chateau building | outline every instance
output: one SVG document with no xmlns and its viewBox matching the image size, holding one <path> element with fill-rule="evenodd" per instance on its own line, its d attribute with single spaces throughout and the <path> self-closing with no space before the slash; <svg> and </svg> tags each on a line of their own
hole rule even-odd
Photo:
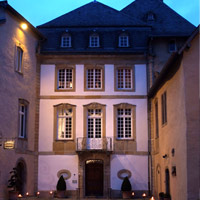
<svg viewBox="0 0 200 200">
<path fill-rule="evenodd" d="M 152 159 L 152 166 L 153 192 L 157 197 L 160 192 L 171 194 L 172 199 L 198 199 L 199 195 L 199 185 L 200 169 L 199 164 L 200 160 L 199 156 L 200 146 L 199 124 L 200 120 L 199 103 L 199 26 L 192 34 L 181 48 L 175 53 L 171 55 L 149 92 L 148 95 L 150 99 L 151 134 L 152 147 L 151 145 Z"/>
<path fill-rule="evenodd" d="M 16 167 L 19 172 L 20 179 L 22 180 L 19 190 L 23 195 L 28 190 L 31 194 L 37 189 L 37 185 L 34 185 L 37 166 L 37 157 L 36 132 L 37 128 L 36 121 L 37 114 L 36 113 L 37 108 L 36 91 L 36 64 L 37 66 L 36 53 L 39 40 L 43 38 L 42 34 L 16 11 L 4 1 L 0 3 L 0 71 L 0 140 L 0 199 L 4 200 L 7 199 L 7 191 L 8 179 L 10 179 L 12 169 Z"/>
<path fill-rule="evenodd" d="M 0 166 L 0 183 L 4 189 L 0 191 L 0 199 L 4 197 L 7 179 L 9 172 L 14 166 L 23 165 L 21 172 L 25 178 L 22 192 L 29 191 L 33 193 L 39 191 L 45 197 L 51 190 L 55 192 L 57 182 L 60 176 L 64 176 L 67 186 L 67 196 L 89 197 L 93 196 L 114 198 L 121 197 L 121 184 L 124 177 L 128 176 L 136 197 L 143 193 L 154 194 L 157 199 L 160 192 L 169 193 L 173 199 L 178 200 L 180 192 L 184 190 L 180 200 L 192 199 L 198 195 L 198 189 L 192 186 L 191 179 L 199 176 L 198 134 L 199 130 L 197 121 L 191 129 L 191 133 L 186 131 L 192 119 L 199 121 L 199 96 L 197 100 L 197 112 L 184 114 L 193 98 L 181 98 L 183 94 L 187 97 L 186 89 L 192 81 L 187 81 L 188 63 L 182 65 L 177 69 L 176 61 L 183 58 L 182 63 L 188 62 L 190 54 L 186 52 L 187 46 L 193 41 L 191 49 L 197 62 L 198 45 L 196 31 L 191 37 L 187 43 L 185 43 L 194 30 L 194 26 L 171 9 L 161 0 L 136 0 L 120 11 L 116 10 L 96 1 L 87 4 L 40 26 L 35 28 L 5 2 L 0 2 L 0 17 L 7 13 L 5 18 L 0 19 L 0 30 L 8 40 L 4 46 L 8 46 L 7 53 L 1 48 L 2 55 L 1 63 L 3 71 L 0 80 L 4 87 L 0 88 L 1 96 L 0 107 L 3 111 L 1 116 L 1 141 L 14 138 L 16 145 L 15 150 L 0 149 L 3 156 L 3 161 L 8 162 L 7 157 L 13 156 L 12 163 L 5 164 L 7 168 Z M 28 30 L 22 30 L 19 26 L 24 19 L 28 26 Z M 198 73 L 197 64 L 192 67 L 192 76 Z M 194 150 L 196 154 L 195 161 L 189 159 Z M 195 93 L 198 88 L 198 77 L 195 77 Z M 15 24 L 4 30 L 9 20 Z M 194 134 L 194 139 L 187 143 L 186 138 Z M 192 165 L 197 172 L 190 177 Z M 179 126 L 173 123 L 174 119 L 178 119 Z M 189 149 L 196 140 L 195 149 Z M 171 188 L 182 182 L 181 186 L 176 186 L 176 191 Z M 15 34 L 17 29 L 20 33 L 19 39 Z M 167 70 L 173 70 L 173 78 Z M 11 36 L 5 31 L 9 29 Z M 8 85 L 14 85 L 8 90 Z M 29 185 L 34 182 L 34 187 Z M 167 108 L 163 105 L 167 102 Z M 179 105 L 177 112 L 175 107 Z M 196 181 L 197 187 L 200 182 Z M 18 42 L 16 46 L 15 37 Z M 182 147 L 177 146 L 181 143 Z"/>
</svg>

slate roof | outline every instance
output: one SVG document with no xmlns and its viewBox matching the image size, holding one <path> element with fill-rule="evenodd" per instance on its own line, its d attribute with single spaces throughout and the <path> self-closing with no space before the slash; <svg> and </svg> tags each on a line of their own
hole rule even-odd
<svg viewBox="0 0 200 200">
<path fill-rule="evenodd" d="M 169 58 L 165 65 L 161 71 L 159 75 L 150 89 L 148 93 L 148 97 L 151 98 L 155 96 L 155 95 L 162 86 L 171 78 L 172 78 L 179 68 L 180 68 L 181 64 L 180 64 L 182 60 L 184 51 L 188 51 L 188 47 L 190 47 L 191 43 L 192 40 L 198 35 L 200 30 L 200 26 L 198 26 L 193 32 L 179 51 L 172 54 Z"/>
<path fill-rule="evenodd" d="M 41 49 L 41 53 L 68 54 L 75 54 L 79 53 L 84 54 L 109 53 L 113 54 L 120 53 L 128 53 L 132 54 L 139 53 L 146 53 L 147 51 L 149 37 L 172 36 L 189 36 L 195 27 L 182 17 L 175 12 L 160 0 L 135 0 L 135 1 L 122 10 L 118 11 L 99 2 L 92 2 L 76 9 L 53 20 L 37 27 L 42 34 L 47 38 L 42 44 Z M 123 32 L 124 31 L 129 35 L 130 41 L 130 47 L 124 48 L 118 47 L 118 40 L 119 34 Z M 72 48 L 61 48 L 61 35 L 67 31 L 71 35 L 72 41 Z M 94 32 L 99 34 L 100 42 L 100 48 L 89 48 L 89 35 Z M 148 12 L 151 12 L 155 14 L 155 21 L 147 22 L 146 17 Z"/>
<path fill-rule="evenodd" d="M 38 26 L 38 28 L 43 27 L 64 27 L 79 26 L 77 27 L 84 26 L 88 27 L 95 26 L 143 26 L 147 26 L 142 21 L 136 18 L 134 19 L 127 15 L 114 9 L 103 4 L 98 2 L 91 2 L 66 14 L 63 15 L 49 22 L 42 25 Z"/>
<path fill-rule="evenodd" d="M 61 48 L 61 38 L 62 34 L 66 31 L 66 28 L 58 28 L 41 28 L 39 29 L 48 39 L 42 43 L 41 52 L 47 52 L 45 53 L 51 52 L 58 53 L 81 53 L 81 52 L 85 54 L 90 53 L 118 53 L 143 53 L 147 51 L 148 35 L 151 29 L 147 28 L 142 29 L 137 27 L 133 28 L 125 27 L 125 31 L 129 36 L 130 40 L 130 47 L 122 48 L 118 47 L 118 39 L 119 35 L 123 32 L 121 27 L 92 27 L 71 27 L 67 28 L 68 33 L 71 35 L 72 41 L 72 48 Z M 99 35 L 100 41 L 100 47 L 94 48 L 89 47 L 89 38 L 90 34 L 94 33 L 93 29 Z"/>
<path fill-rule="evenodd" d="M 129 15 L 134 18 L 136 18 L 140 20 L 147 25 L 151 25 L 152 27 L 152 35 L 155 36 L 189 36 L 195 28 L 195 26 L 193 25 L 173 10 L 164 3 L 163 0 L 135 0 L 134 2 L 128 5 L 128 6 L 121 10 L 121 12 Z M 155 21 L 147 21 L 147 14 L 150 12 L 155 14 Z"/>
</svg>

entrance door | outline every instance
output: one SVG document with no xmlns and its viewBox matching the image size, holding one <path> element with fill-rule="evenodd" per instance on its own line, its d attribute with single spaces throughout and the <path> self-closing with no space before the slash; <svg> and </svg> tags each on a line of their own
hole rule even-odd
<svg viewBox="0 0 200 200">
<path fill-rule="evenodd" d="M 165 172 L 166 186 L 166 194 L 170 194 L 170 180 L 169 171 L 167 168 Z"/>
<path fill-rule="evenodd" d="M 101 160 L 87 160 L 85 166 L 85 192 L 86 196 L 103 196 L 103 161 Z"/>
<path fill-rule="evenodd" d="M 26 191 L 26 168 L 25 164 L 23 162 L 19 162 L 16 167 L 18 174 L 19 175 L 20 183 L 18 187 L 18 190 L 20 194 L 24 195 Z"/>
</svg>

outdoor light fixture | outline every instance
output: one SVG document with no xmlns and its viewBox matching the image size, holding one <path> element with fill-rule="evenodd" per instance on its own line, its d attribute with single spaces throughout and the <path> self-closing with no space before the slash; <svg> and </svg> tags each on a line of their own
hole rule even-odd
<svg viewBox="0 0 200 200">
<path fill-rule="evenodd" d="M 22 23 L 21 26 L 22 29 L 25 30 L 28 28 L 27 24 L 26 23 Z"/>
<path fill-rule="evenodd" d="M 28 197 L 29 196 L 29 192 L 26 192 L 26 196 Z"/>
<path fill-rule="evenodd" d="M 150 200 L 154 200 L 156 199 L 152 196 Z"/>
<path fill-rule="evenodd" d="M 144 198 L 147 196 L 146 193 L 143 193 L 142 196 Z"/>
<path fill-rule="evenodd" d="M 22 198 L 22 195 L 20 194 L 19 193 L 18 198 Z"/>
<path fill-rule="evenodd" d="M 132 196 L 136 195 L 134 194 L 136 193 L 132 192 Z"/>
<path fill-rule="evenodd" d="M 50 191 L 49 194 L 52 195 L 53 193 L 53 191 Z"/>
<path fill-rule="evenodd" d="M 36 194 L 37 196 L 37 198 L 39 198 L 40 194 L 39 190 Z"/>
</svg>

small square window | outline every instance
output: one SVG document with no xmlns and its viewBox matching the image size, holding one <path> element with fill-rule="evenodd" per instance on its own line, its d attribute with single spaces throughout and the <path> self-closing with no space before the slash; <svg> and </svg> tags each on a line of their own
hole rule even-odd
<svg viewBox="0 0 200 200">
<path fill-rule="evenodd" d="M 71 36 L 69 35 L 64 35 L 63 37 L 62 35 L 61 42 L 61 47 L 71 47 Z"/>
<path fill-rule="evenodd" d="M 129 47 L 129 37 L 126 35 L 123 35 L 119 36 L 119 47 Z"/>
<path fill-rule="evenodd" d="M 92 47 L 99 47 L 99 36 L 95 34 L 96 35 L 91 35 L 90 38 L 90 42 L 89 46 Z"/>
<path fill-rule="evenodd" d="M 16 69 L 15 70 L 20 73 L 22 73 L 22 69 L 23 57 L 23 49 L 21 47 L 17 46 L 16 51 Z"/>
</svg>

